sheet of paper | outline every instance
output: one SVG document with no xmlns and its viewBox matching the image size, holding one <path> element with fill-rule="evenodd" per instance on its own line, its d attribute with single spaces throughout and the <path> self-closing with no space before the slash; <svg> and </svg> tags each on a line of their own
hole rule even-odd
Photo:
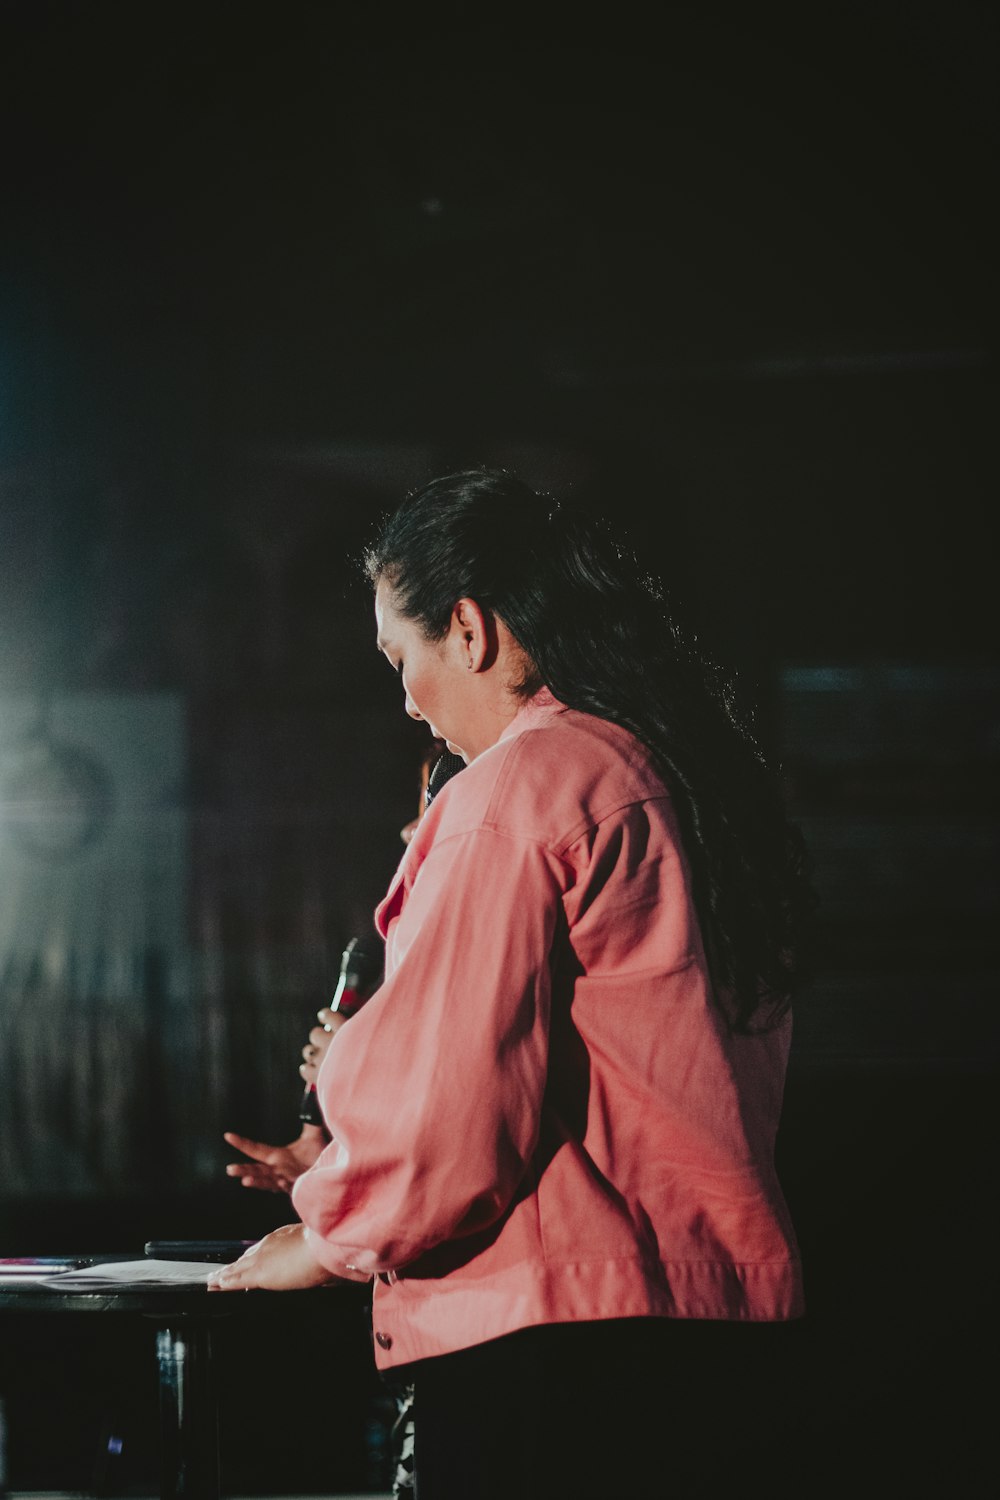
<svg viewBox="0 0 1000 1500">
<path fill-rule="evenodd" d="M 43 1282 L 64 1289 L 95 1290 L 133 1284 L 156 1285 L 206 1284 L 212 1272 L 221 1269 L 217 1264 L 203 1261 L 193 1262 L 147 1258 L 128 1261 L 111 1261 L 60 1272 Z"/>
</svg>

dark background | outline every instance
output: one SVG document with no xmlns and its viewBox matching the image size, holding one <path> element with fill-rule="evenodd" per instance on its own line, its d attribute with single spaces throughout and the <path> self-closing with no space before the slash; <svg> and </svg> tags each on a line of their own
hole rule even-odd
<svg viewBox="0 0 1000 1500">
<path fill-rule="evenodd" d="M 11 918 L 0 963 L 0 1253 L 138 1248 L 152 1235 L 257 1234 L 290 1217 L 286 1200 L 249 1194 L 224 1179 L 224 1127 L 282 1141 L 297 1130 L 297 1054 L 349 938 L 367 921 L 401 850 L 397 829 L 414 814 L 422 739 L 374 651 L 369 598 L 351 561 L 380 513 L 412 485 L 454 466 L 503 462 L 537 485 L 609 504 L 674 590 L 708 646 L 737 667 L 812 848 L 822 900 L 820 973 L 799 1002 L 780 1157 L 805 1256 L 810 1307 L 774 1441 L 808 1494 L 979 1493 L 986 1406 L 976 1354 L 992 1340 L 993 1175 L 987 1143 L 995 1078 L 998 711 L 995 564 L 997 309 L 995 16 L 988 4 L 867 8 L 667 6 L 660 13 L 503 10 L 497 14 L 220 5 L 6 4 L 0 17 L 0 764 L 10 836 L 0 853 Z M 225 1473 L 244 1493 L 351 1488 L 372 1475 L 362 1439 L 371 1385 L 364 1331 L 228 1354 Z M 56 1369 L 28 1365 L 29 1333 L 8 1317 L 0 1365 L 14 1483 L 85 1485 L 114 1395 L 115 1340 L 67 1330 Z M 359 1392 L 326 1451 L 289 1443 L 311 1383 Z M 147 1390 L 127 1407 L 134 1482 L 148 1461 Z M 128 932 L 122 937 L 123 864 L 145 872 Z M 39 1419 L 57 1391 L 74 1391 L 58 1443 Z M 152 768 L 164 723 L 182 727 L 167 773 Z M 153 792 L 115 799 L 115 766 L 125 766 Z M 182 918 L 157 928 L 166 880 Z M 99 737 L 111 705 L 133 729 Z"/>
</svg>

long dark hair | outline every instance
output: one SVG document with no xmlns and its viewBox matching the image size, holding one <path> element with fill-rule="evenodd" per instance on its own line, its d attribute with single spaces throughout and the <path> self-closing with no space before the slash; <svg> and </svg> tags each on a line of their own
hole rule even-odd
<svg viewBox="0 0 1000 1500">
<path fill-rule="evenodd" d="M 779 1021 L 804 976 L 803 935 L 814 901 L 801 834 L 786 818 L 780 782 L 757 742 L 749 712 L 739 705 L 732 678 L 694 646 L 668 608 L 661 585 L 643 570 L 634 553 L 615 538 L 606 519 L 585 511 L 572 511 L 503 470 L 477 469 L 441 476 L 409 494 L 365 551 L 363 565 L 372 584 L 385 577 L 399 612 L 418 623 L 429 640 L 444 638 L 456 600 L 469 596 L 502 619 L 532 663 L 517 690 L 527 697 L 544 684 L 562 703 L 629 729 L 647 748 L 672 795 L 692 876 L 693 896 L 718 1003 L 735 1030 L 758 1031 Z"/>
</svg>

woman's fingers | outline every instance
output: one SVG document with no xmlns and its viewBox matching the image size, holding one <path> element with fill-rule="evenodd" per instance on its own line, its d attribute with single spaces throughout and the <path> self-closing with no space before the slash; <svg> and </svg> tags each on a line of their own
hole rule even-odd
<svg viewBox="0 0 1000 1500">
<path fill-rule="evenodd" d="M 322 1007 L 316 1015 L 326 1033 L 336 1033 L 349 1018 L 341 1012 L 336 1012 L 327 1007 Z"/>
<path fill-rule="evenodd" d="M 257 1287 L 275 1290 L 297 1289 L 323 1285 L 337 1278 L 318 1263 L 309 1248 L 305 1235 L 305 1227 L 299 1223 L 283 1226 L 267 1235 L 236 1261 L 213 1272 L 208 1283 L 209 1290 L 228 1291 L 248 1290 Z"/>
</svg>

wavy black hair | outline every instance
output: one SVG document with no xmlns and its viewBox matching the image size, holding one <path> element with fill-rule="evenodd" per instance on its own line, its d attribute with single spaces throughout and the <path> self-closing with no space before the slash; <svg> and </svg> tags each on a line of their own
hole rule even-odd
<svg viewBox="0 0 1000 1500">
<path fill-rule="evenodd" d="M 483 468 L 447 474 L 409 493 L 363 554 L 362 565 L 372 585 L 384 578 L 392 589 L 395 607 L 433 640 L 445 637 L 456 600 L 468 596 L 503 620 L 531 663 L 516 691 L 527 697 L 544 684 L 565 705 L 609 720 L 631 731 L 647 748 L 672 795 L 692 876 L 693 894 L 717 1003 L 735 1030 L 758 1031 L 778 1023 L 806 975 L 804 940 L 815 901 L 801 832 L 787 819 L 779 774 L 769 765 L 754 734 L 752 714 L 739 703 L 733 678 L 695 646 L 668 606 L 660 583 L 644 571 L 632 549 L 617 540 L 607 519 L 583 508 L 569 508 L 502 469 Z"/>
</svg>

